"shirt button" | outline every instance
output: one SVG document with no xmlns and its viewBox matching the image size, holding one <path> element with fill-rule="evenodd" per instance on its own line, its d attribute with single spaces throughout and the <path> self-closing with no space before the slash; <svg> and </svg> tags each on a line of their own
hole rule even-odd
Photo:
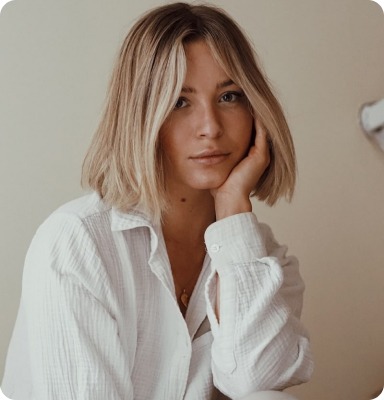
<svg viewBox="0 0 384 400">
<path fill-rule="evenodd" d="M 214 253 L 218 253 L 220 249 L 220 245 L 216 244 L 212 244 L 210 248 L 211 252 Z"/>
</svg>

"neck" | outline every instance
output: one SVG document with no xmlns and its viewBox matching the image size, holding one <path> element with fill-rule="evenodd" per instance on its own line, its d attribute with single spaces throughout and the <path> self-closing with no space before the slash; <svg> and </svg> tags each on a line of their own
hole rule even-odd
<svg viewBox="0 0 384 400">
<path fill-rule="evenodd" d="M 163 222 L 162 227 L 165 238 L 174 241 L 187 241 L 192 244 L 203 240 L 204 232 L 209 225 L 215 221 L 215 213 L 214 200 L 210 192 L 206 190 L 192 191 L 174 194 L 169 193 L 168 197 L 169 205 L 168 210 L 163 216 Z"/>
<path fill-rule="evenodd" d="M 171 191 L 169 186 L 167 186 L 168 201 L 169 203 L 168 211 L 163 214 L 163 218 L 162 229 L 175 285 L 175 294 L 179 304 L 181 312 L 185 316 L 189 300 L 195 286 L 202 267 L 206 252 L 205 250 L 204 235 L 206 228 L 215 221 L 215 211 L 214 200 L 209 190 L 203 191 L 182 190 L 179 186 L 178 190 Z"/>
</svg>

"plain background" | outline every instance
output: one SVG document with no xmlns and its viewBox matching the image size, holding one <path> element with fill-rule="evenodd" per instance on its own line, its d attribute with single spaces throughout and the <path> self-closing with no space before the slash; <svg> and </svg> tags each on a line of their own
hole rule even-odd
<svg viewBox="0 0 384 400">
<path fill-rule="evenodd" d="M 227 10 L 244 28 L 253 41 L 263 65 L 286 111 L 296 146 L 299 169 L 297 192 L 291 205 L 281 201 L 274 209 L 255 202 L 254 210 L 259 219 L 270 224 L 280 242 L 288 245 L 291 253 L 298 256 L 307 286 L 303 319 L 311 334 L 316 365 L 312 382 L 289 390 L 303 400 L 368 400 L 384 385 L 384 153 L 365 137 L 359 125 L 359 110 L 362 104 L 384 98 L 384 14 L 377 4 L 368 0 L 218 0 L 212 2 Z M 79 182 L 82 160 L 101 113 L 112 64 L 122 40 L 134 19 L 147 9 L 165 2 L 146 0 L 136 2 L 125 0 L 15 0 L 6 5 L 0 15 L 0 169 L 1 173 L 0 252 L 0 373 L 2 377 L 6 351 L 18 308 L 24 257 L 36 228 L 57 206 L 82 194 Z"/>
</svg>

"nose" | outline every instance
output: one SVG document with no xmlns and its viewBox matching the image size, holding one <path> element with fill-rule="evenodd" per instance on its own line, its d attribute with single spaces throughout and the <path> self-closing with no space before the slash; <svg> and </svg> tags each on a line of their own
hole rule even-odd
<svg viewBox="0 0 384 400">
<path fill-rule="evenodd" d="M 219 112 L 215 108 L 213 105 L 209 105 L 202 106 L 198 116 L 197 135 L 201 138 L 207 138 L 212 139 L 220 137 L 223 133 L 223 129 L 222 126 Z"/>
</svg>

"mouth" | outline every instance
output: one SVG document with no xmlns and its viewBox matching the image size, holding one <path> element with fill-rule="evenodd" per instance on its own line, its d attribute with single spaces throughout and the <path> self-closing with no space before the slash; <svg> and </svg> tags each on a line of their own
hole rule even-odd
<svg viewBox="0 0 384 400">
<path fill-rule="evenodd" d="M 190 157 L 191 160 L 196 163 L 204 165 L 214 165 L 222 162 L 226 160 L 230 154 L 230 153 L 227 152 L 214 150 L 215 151 L 206 150 L 208 151 L 203 151 L 195 155 Z"/>
</svg>

